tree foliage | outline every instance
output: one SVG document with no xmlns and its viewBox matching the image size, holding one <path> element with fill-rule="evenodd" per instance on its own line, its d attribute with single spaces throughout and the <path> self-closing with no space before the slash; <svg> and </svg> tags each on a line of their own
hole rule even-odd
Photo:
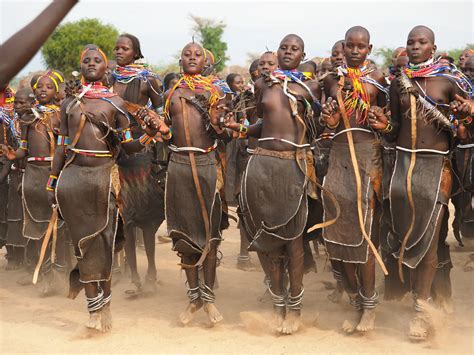
<svg viewBox="0 0 474 355">
<path fill-rule="evenodd" d="M 373 51 L 374 56 L 380 59 L 383 68 L 388 68 L 391 64 L 392 66 L 392 57 L 394 49 L 389 48 L 385 47 L 380 47 L 382 48 L 378 48 Z"/>
<path fill-rule="evenodd" d="M 71 72 L 80 68 L 80 55 L 86 44 L 94 44 L 101 48 L 109 57 L 112 53 L 119 33 L 115 26 L 102 24 L 98 19 L 83 19 L 78 21 L 67 23 L 58 27 L 44 45 L 42 49 L 42 53 L 45 64 L 50 68 L 59 70 L 69 77 Z"/>
<path fill-rule="evenodd" d="M 226 55 L 226 51 L 228 48 L 227 43 L 222 40 L 222 37 L 226 24 L 221 21 L 199 17 L 191 15 L 191 18 L 194 22 L 193 29 L 202 46 L 212 52 L 215 58 L 219 63 L 216 67 L 217 71 L 221 71 L 225 66 L 226 61 L 229 59 Z"/>
<path fill-rule="evenodd" d="M 459 58 L 459 57 L 463 50 L 468 49 L 474 49 L 474 44 L 466 44 L 466 46 L 462 48 L 458 48 L 447 51 L 448 55 L 454 59 L 455 60 L 455 64 L 457 65 Z"/>
</svg>

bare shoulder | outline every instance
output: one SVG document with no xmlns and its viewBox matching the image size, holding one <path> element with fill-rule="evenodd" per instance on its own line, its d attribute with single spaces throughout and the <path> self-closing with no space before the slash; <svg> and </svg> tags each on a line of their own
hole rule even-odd
<svg viewBox="0 0 474 355">
<path fill-rule="evenodd" d="M 384 74 L 379 69 L 375 69 L 374 71 L 369 74 L 369 78 L 370 77 L 375 80 L 380 84 L 386 86 L 387 84 Z"/>
<path fill-rule="evenodd" d="M 324 87 L 329 89 L 338 83 L 338 76 L 335 74 L 337 73 L 331 73 L 327 75 L 326 76 L 323 81 L 323 83 Z"/>
<path fill-rule="evenodd" d="M 259 90 L 261 91 L 266 85 L 265 86 L 265 82 L 264 78 L 260 78 L 255 82 L 254 87 L 255 90 Z"/>
<path fill-rule="evenodd" d="M 126 109 L 125 100 L 121 97 L 118 95 L 114 96 L 110 99 L 117 107 L 118 107 L 125 110 Z"/>
</svg>

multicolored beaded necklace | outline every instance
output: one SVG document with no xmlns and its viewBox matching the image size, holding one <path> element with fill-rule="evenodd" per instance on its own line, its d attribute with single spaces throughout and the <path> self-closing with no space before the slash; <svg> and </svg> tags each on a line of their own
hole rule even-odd
<svg viewBox="0 0 474 355">
<path fill-rule="evenodd" d="M 163 111 L 164 115 L 167 119 L 170 119 L 169 115 L 169 111 L 171 99 L 176 89 L 179 88 L 189 89 L 195 92 L 199 91 L 204 92 L 209 92 L 210 96 L 208 100 L 210 108 L 216 106 L 218 102 L 221 98 L 218 88 L 213 82 L 213 77 L 205 77 L 199 74 L 197 75 L 190 75 L 185 73 L 178 81 L 171 90 L 166 100 Z"/>
<path fill-rule="evenodd" d="M 162 82 L 162 81 L 159 75 L 153 72 L 148 69 L 148 65 L 144 64 L 132 64 L 124 66 L 118 66 L 114 70 L 112 74 L 116 81 L 121 82 L 119 83 L 127 84 L 137 78 L 145 82 L 147 81 L 149 77 L 155 78 Z"/>
</svg>

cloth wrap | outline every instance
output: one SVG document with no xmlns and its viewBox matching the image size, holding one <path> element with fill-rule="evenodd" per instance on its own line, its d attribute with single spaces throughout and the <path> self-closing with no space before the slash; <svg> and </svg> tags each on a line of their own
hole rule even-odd
<svg viewBox="0 0 474 355">
<path fill-rule="evenodd" d="M 117 162 L 119 167 L 120 185 L 120 197 L 123 203 L 121 214 L 124 220 L 125 226 L 135 226 L 142 229 L 151 227 L 156 231 L 164 220 L 164 191 L 162 186 L 160 186 L 158 178 L 153 175 L 154 156 L 151 148 L 147 147 L 142 151 L 129 156 L 122 154 Z M 163 152 L 163 145 L 159 143 L 158 151 Z"/>
<path fill-rule="evenodd" d="M 78 263 L 80 281 L 84 283 L 110 280 L 113 260 L 113 255 L 117 242 L 118 210 L 112 188 L 112 181 L 111 177 L 113 162 L 95 167 L 86 167 L 71 164 L 63 169 L 58 179 L 56 191 L 56 197 L 60 213 L 68 226 L 72 243 L 74 247 Z"/>
<path fill-rule="evenodd" d="M 353 263 L 367 263 L 369 246 L 362 233 L 358 217 L 356 181 L 348 143 L 333 142 L 329 159 L 328 170 L 324 180 L 323 187 L 333 193 L 340 206 L 341 213 L 337 221 L 323 230 L 323 236 L 330 259 Z M 365 230 L 376 246 L 378 241 L 378 214 L 381 201 L 382 165 L 380 146 L 378 141 L 354 143 L 361 180 L 362 204 Z M 323 191 L 324 218 L 326 221 L 336 217 L 336 210 Z"/>
<path fill-rule="evenodd" d="M 249 160 L 241 181 L 241 193 L 239 198 L 242 220 L 247 231 L 250 243 L 249 250 L 269 253 L 280 248 L 290 241 L 302 236 L 307 223 L 308 211 L 308 195 L 316 199 L 316 189 L 307 176 L 314 175 L 313 157 L 310 149 L 294 151 L 279 151 L 269 150 L 258 147 L 252 155 Z"/>
<path fill-rule="evenodd" d="M 463 237 L 474 238 L 474 157 L 474 147 L 466 148 L 461 148 L 457 147 L 454 153 L 456 170 L 456 174 L 459 180 L 459 193 L 454 198 L 456 203 L 456 207 L 459 211 L 459 227 Z"/>
<path fill-rule="evenodd" d="M 7 245 L 18 247 L 24 247 L 28 244 L 28 239 L 24 237 L 22 232 L 23 222 L 23 215 L 22 200 L 19 191 L 20 183 L 21 185 L 22 174 L 20 169 L 14 170 L 12 169 L 9 175 L 8 207 L 7 219 L 8 223 Z"/>
<path fill-rule="evenodd" d="M 36 240 L 42 239 L 47 229 L 52 213 L 52 208 L 48 201 L 48 196 L 45 188 L 51 173 L 51 168 L 50 164 L 44 165 L 38 165 L 31 163 L 27 163 L 22 181 L 22 194 L 24 221 L 23 230 L 23 234 L 25 238 Z M 58 230 L 63 227 L 64 221 L 58 219 Z"/>
<path fill-rule="evenodd" d="M 414 270 L 425 255 L 434 239 L 437 244 L 439 236 L 435 236 L 436 228 L 443 221 L 439 218 L 442 207 L 448 204 L 452 183 L 452 173 L 449 160 L 445 155 L 426 153 L 417 153 L 412 178 L 412 189 L 416 221 L 411 234 L 407 242 L 404 256 L 403 264 Z M 411 158 L 411 153 L 397 150 L 394 170 L 391 181 L 390 194 L 392 225 L 392 230 L 389 234 L 388 244 L 394 257 L 398 258 L 401 244 L 410 226 L 412 217 L 412 211 L 408 202 L 407 185 L 407 175 Z"/>
<path fill-rule="evenodd" d="M 7 216 L 8 194 L 8 179 L 5 179 L 4 183 L 0 183 L 0 246 L 5 244 L 7 237 Z M 0 172 L 4 168 L 4 164 L 8 164 L 8 162 L 0 160 Z"/>
<path fill-rule="evenodd" d="M 165 198 L 165 210 L 168 232 L 173 241 L 173 249 L 179 253 L 188 255 L 193 254 L 201 254 L 206 244 L 206 238 L 205 227 L 202 215 L 201 208 L 193 178 L 189 156 L 185 154 L 171 153 L 166 179 Z M 221 166 L 216 157 L 216 151 L 205 154 L 195 154 L 197 173 L 206 207 L 209 216 L 211 239 L 221 241 L 224 219 L 220 191 L 223 187 L 223 178 Z"/>
</svg>

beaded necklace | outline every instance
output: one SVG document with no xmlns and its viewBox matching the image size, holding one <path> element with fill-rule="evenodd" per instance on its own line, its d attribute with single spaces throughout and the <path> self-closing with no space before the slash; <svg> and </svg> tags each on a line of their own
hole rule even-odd
<svg viewBox="0 0 474 355">
<path fill-rule="evenodd" d="M 83 97 L 90 99 L 95 99 L 110 98 L 116 96 L 117 96 L 117 94 L 110 91 L 108 87 L 104 85 L 100 82 L 91 82 L 89 83 L 84 83 L 84 84 L 80 92 L 82 94 L 84 91 Z"/>
<path fill-rule="evenodd" d="M 418 64 L 409 63 L 403 70 L 404 74 L 411 79 L 418 78 L 441 77 L 445 78 L 456 84 L 458 88 L 471 97 L 473 93 L 473 87 L 468 77 L 464 75 L 461 71 L 457 69 L 455 65 L 442 63 L 438 60 L 430 58 L 428 61 Z"/>
<path fill-rule="evenodd" d="M 364 84 L 372 84 L 387 95 L 387 90 L 376 81 L 367 75 L 375 70 L 367 67 L 368 62 L 365 62 L 360 68 L 353 68 L 349 67 L 345 64 L 337 68 L 339 76 L 346 76 L 350 81 L 352 86 L 352 90 L 345 91 L 344 104 L 348 117 L 352 116 L 355 112 L 356 116 L 356 124 L 363 125 L 368 123 L 368 114 L 370 107 L 370 97 Z"/>
<path fill-rule="evenodd" d="M 178 81 L 171 90 L 165 102 L 163 113 L 166 118 L 170 119 L 169 115 L 169 111 L 171 99 L 176 89 L 179 88 L 189 89 L 194 92 L 200 91 L 203 92 L 209 92 L 210 96 L 208 100 L 209 104 L 209 110 L 213 107 L 217 105 L 218 101 L 222 98 L 216 85 L 214 85 L 212 77 L 205 77 L 199 74 L 195 75 L 190 75 L 185 73 Z"/>
<path fill-rule="evenodd" d="M 127 84 L 137 78 L 145 82 L 148 81 L 149 77 L 155 78 L 162 82 L 162 81 L 159 75 L 153 72 L 148 69 L 148 65 L 136 64 L 132 64 L 124 66 L 118 66 L 114 70 L 112 74 L 116 81 L 121 82 L 119 83 Z"/>
</svg>

